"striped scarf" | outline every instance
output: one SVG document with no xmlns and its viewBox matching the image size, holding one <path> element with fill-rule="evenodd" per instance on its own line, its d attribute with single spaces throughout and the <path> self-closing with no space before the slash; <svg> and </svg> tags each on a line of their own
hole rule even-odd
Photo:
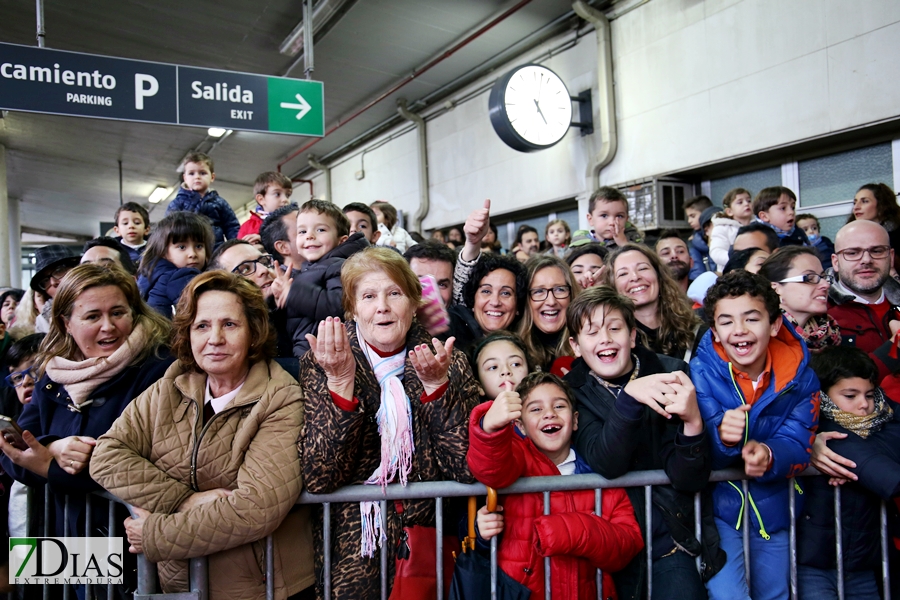
<svg viewBox="0 0 900 600">
<path fill-rule="evenodd" d="M 406 356 L 405 348 L 393 356 L 382 357 L 369 346 L 357 324 L 357 335 L 362 349 L 374 371 L 381 390 L 381 404 L 375 416 L 381 441 L 381 457 L 380 464 L 364 484 L 379 485 L 383 488 L 397 477 L 405 487 L 412 464 L 414 445 L 410 402 L 401 382 L 405 366 Z M 385 536 L 384 516 L 381 512 L 379 502 L 360 502 L 362 535 L 361 544 L 361 556 L 370 558 L 374 556 L 376 548 L 384 542 Z"/>
</svg>

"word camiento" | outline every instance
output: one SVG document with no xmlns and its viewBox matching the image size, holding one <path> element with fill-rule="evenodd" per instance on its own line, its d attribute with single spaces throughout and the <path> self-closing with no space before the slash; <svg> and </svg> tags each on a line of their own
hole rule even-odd
<svg viewBox="0 0 900 600">
<path fill-rule="evenodd" d="M 97 69 L 92 72 L 76 72 L 69 70 L 60 71 L 60 66 L 57 62 L 52 68 L 31 65 L 27 67 L 21 64 L 3 63 L 0 67 L 0 76 L 10 79 L 24 80 L 51 83 L 111 90 L 116 88 L 116 80 L 114 76 L 101 74 Z"/>
</svg>

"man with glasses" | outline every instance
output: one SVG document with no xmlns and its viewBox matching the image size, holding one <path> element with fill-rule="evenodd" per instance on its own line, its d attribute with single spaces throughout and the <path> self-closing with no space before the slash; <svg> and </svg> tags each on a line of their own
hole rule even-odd
<svg viewBox="0 0 900 600">
<path fill-rule="evenodd" d="M 49 245 L 37 249 L 35 253 L 35 273 L 30 282 L 30 287 L 38 293 L 42 294 L 48 299 L 41 313 L 35 320 L 35 330 L 40 333 L 47 333 L 49 329 L 49 321 L 52 303 L 61 280 L 70 269 L 79 264 L 80 255 L 67 246 L 59 245 Z"/>
<path fill-rule="evenodd" d="M 900 285 L 889 276 L 894 256 L 890 246 L 888 232 L 879 224 L 872 221 L 857 220 L 842 227 L 835 238 L 835 252 L 831 257 L 838 280 L 830 289 L 828 295 L 828 312 L 839 324 L 844 345 L 853 345 L 868 353 L 872 354 L 890 340 L 894 331 L 900 326 Z"/>
</svg>

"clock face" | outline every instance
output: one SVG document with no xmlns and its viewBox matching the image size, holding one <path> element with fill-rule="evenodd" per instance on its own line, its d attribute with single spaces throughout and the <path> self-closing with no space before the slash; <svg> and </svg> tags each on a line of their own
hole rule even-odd
<svg viewBox="0 0 900 600">
<path fill-rule="evenodd" d="M 525 65 L 512 71 L 497 81 L 491 94 L 490 103 L 491 120 L 497 133 L 509 146 L 522 151 L 532 151 L 547 148 L 559 142 L 569 129 L 572 117 L 572 102 L 565 84 L 554 72 L 540 65 Z"/>
</svg>

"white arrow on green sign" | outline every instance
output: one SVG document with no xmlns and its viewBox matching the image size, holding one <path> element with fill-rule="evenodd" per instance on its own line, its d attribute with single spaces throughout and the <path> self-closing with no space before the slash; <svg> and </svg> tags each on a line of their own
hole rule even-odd
<svg viewBox="0 0 900 600">
<path fill-rule="evenodd" d="M 324 136 L 324 103 L 323 86 L 322 82 L 269 77 L 268 82 L 268 114 L 270 131 L 311 136 Z"/>
</svg>

